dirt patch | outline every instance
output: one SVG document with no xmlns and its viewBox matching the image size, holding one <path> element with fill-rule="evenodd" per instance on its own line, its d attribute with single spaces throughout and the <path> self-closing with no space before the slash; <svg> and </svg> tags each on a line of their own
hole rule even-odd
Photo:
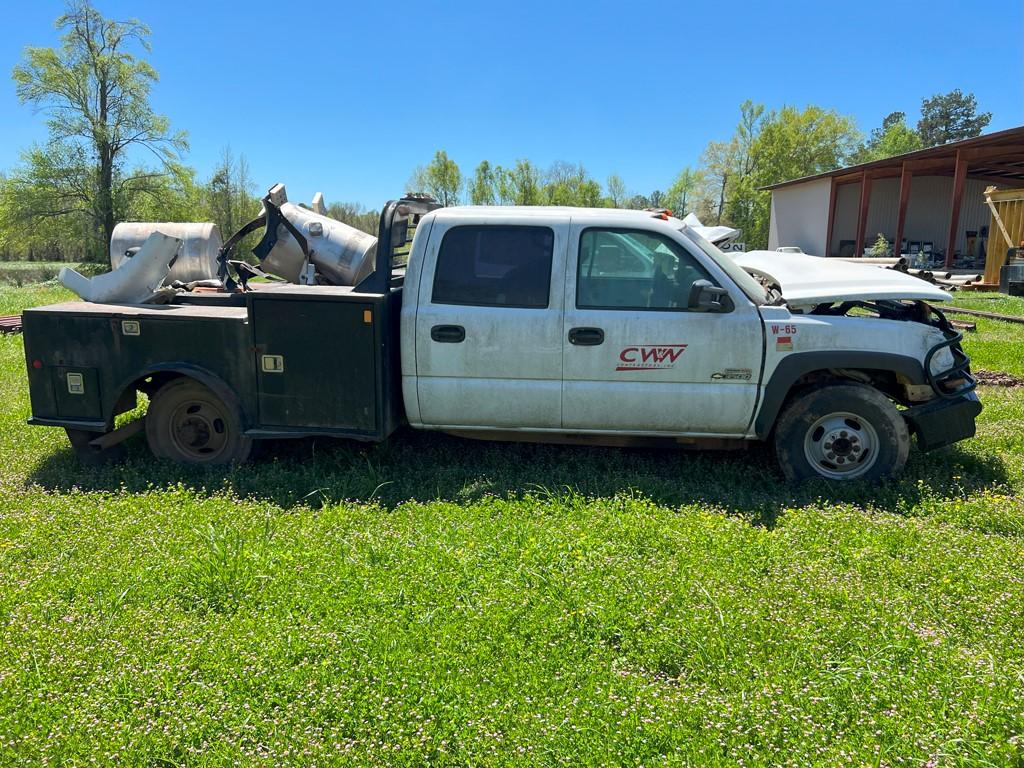
<svg viewBox="0 0 1024 768">
<path fill-rule="evenodd" d="M 972 372 L 978 383 L 991 386 L 1012 387 L 1024 387 L 1024 379 L 1008 373 L 981 369 L 976 371 Z"/>
</svg>

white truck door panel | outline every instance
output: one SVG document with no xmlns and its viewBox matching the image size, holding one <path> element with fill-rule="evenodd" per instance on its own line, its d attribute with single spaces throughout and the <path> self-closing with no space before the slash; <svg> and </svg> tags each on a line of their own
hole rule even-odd
<svg viewBox="0 0 1024 768">
<path fill-rule="evenodd" d="M 763 350 L 762 328 L 758 312 L 715 266 L 663 233 L 573 225 L 570 231 L 565 296 L 562 416 L 564 429 L 613 430 L 633 432 L 739 436 L 745 432 L 754 409 Z M 730 289 L 734 305 L 730 312 L 698 312 L 685 310 L 691 284 L 701 278 Z"/>
<path fill-rule="evenodd" d="M 421 273 L 416 321 L 416 383 L 420 422 L 430 426 L 520 428 L 557 428 L 561 426 L 562 322 L 567 226 L 564 219 L 533 217 L 522 225 L 471 220 L 453 224 L 437 220 L 431 232 L 432 246 Z"/>
</svg>

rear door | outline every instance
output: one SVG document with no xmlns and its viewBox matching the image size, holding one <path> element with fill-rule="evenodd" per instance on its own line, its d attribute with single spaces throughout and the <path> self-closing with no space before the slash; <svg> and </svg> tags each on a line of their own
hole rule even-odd
<svg viewBox="0 0 1024 768">
<path fill-rule="evenodd" d="M 561 344 L 567 226 L 564 218 L 531 216 L 528 223 L 458 223 L 439 218 L 435 221 L 420 278 L 415 329 L 417 392 L 420 420 L 424 425 L 456 427 L 559 428 L 561 419 L 562 348 Z"/>
<path fill-rule="evenodd" d="M 744 434 L 754 408 L 763 349 L 762 326 L 756 308 L 703 253 L 698 255 L 666 231 L 573 224 L 570 231 L 570 251 L 565 289 L 563 426 L 568 429 L 731 436 Z M 691 286 L 700 278 L 730 290 L 731 308 L 721 312 L 694 312 L 687 308 Z"/>
</svg>

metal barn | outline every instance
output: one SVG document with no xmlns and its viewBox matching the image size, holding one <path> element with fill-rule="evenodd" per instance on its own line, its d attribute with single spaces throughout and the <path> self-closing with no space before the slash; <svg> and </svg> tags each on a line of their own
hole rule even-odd
<svg viewBox="0 0 1024 768">
<path fill-rule="evenodd" d="M 988 186 L 1000 189 L 1024 188 L 1024 126 L 769 186 L 772 195 L 769 247 L 798 246 L 806 253 L 831 256 L 861 256 L 881 233 L 904 254 L 925 253 L 935 265 L 983 267 L 990 239 L 1000 234 L 990 231 L 991 215 L 983 193 Z M 1006 251 L 1000 239 L 991 246 Z"/>
</svg>

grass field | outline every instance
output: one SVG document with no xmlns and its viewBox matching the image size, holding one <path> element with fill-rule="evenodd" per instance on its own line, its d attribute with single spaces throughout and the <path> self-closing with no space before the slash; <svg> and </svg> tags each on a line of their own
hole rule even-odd
<svg viewBox="0 0 1024 768">
<path fill-rule="evenodd" d="M 0 765 L 367 765 L 1024 766 L 1024 388 L 986 388 L 978 438 L 926 456 L 913 451 L 904 479 L 881 487 L 786 486 L 763 448 L 736 454 L 492 444 L 405 432 L 379 448 L 316 440 L 267 445 L 254 464 L 229 471 L 187 471 L 147 458 L 144 443 L 133 443 L 123 466 L 79 468 L 59 430 L 26 427 L 28 412 L 21 338 L 0 339 Z M 981 320 L 966 342 L 977 367 L 1024 376 L 1024 326 Z M 65 297 L 60 288 L 0 288 L 0 315 Z M 1024 300 L 957 297 L 964 305 L 1024 314 Z"/>
</svg>

